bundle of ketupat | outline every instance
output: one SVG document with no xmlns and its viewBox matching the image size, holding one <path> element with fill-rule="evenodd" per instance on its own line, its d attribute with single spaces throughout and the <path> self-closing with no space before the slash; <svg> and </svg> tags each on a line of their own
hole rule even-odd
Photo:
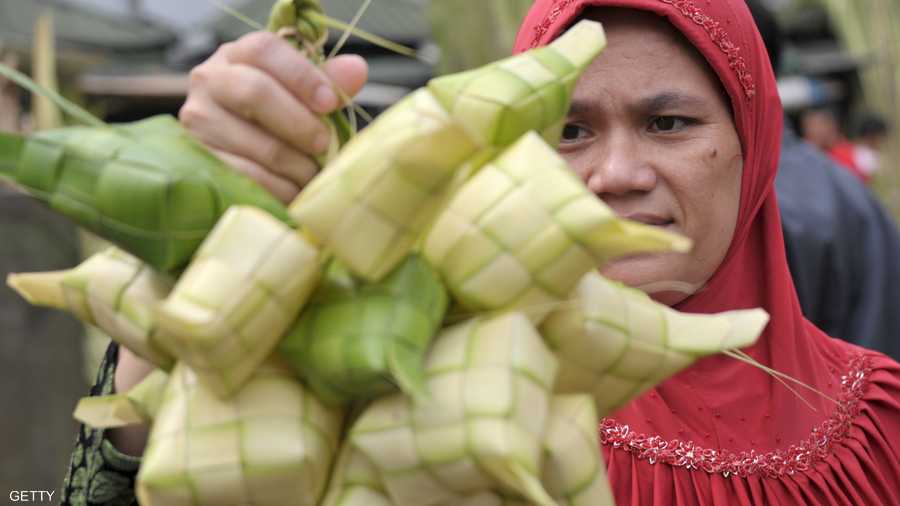
<svg viewBox="0 0 900 506">
<path fill-rule="evenodd" d="M 600 24 L 584 20 L 550 45 L 470 72 L 436 79 L 394 107 L 349 142 L 286 210 L 247 180 L 233 174 L 180 129 L 176 136 L 154 129 L 169 119 L 126 127 L 66 130 L 31 139 L 0 137 L 0 174 L 10 174 L 50 204 L 124 248 L 103 253 L 70 272 L 11 276 L 10 284 L 33 302 L 68 309 L 161 368 L 131 391 L 80 402 L 75 417 L 99 428 L 148 423 L 152 428 L 136 486 L 141 505 L 173 505 L 487 506 L 612 504 L 597 441 L 597 418 L 701 356 L 753 342 L 765 321 L 764 312 L 746 311 L 710 316 L 682 315 L 635 292 L 602 279 L 594 269 L 620 255 L 649 251 L 685 251 L 689 241 L 660 229 L 622 220 L 586 190 L 554 150 L 576 78 L 605 45 Z M 301 9 L 319 7 L 311 0 L 278 0 L 271 25 L 290 36 L 321 38 Z M 209 196 L 194 222 L 187 197 Z M 121 205 L 132 191 L 142 195 L 139 206 Z M 189 175 L 184 168 L 201 160 L 207 164 Z M 77 138 L 96 139 L 95 146 L 80 146 Z M 147 137 L 127 133 L 145 128 Z"/>
</svg>

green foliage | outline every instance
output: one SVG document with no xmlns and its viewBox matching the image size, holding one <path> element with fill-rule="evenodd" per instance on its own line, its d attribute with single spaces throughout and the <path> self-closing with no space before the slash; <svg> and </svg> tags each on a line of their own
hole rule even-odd
<svg viewBox="0 0 900 506">
<path fill-rule="evenodd" d="M 430 2 L 428 15 L 432 28 L 433 37 L 441 49 L 441 61 L 439 65 L 439 74 L 445 74 L 475 68 L 510 55 L 518 28 L 532 2 L 531 0 L 435 0 Z"/>
</svg>

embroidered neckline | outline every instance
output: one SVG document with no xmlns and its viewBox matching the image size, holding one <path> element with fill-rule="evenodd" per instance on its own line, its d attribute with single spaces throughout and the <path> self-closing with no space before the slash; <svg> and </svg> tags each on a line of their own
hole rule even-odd
<svg viewBox="0 0 900 506">
<path fill-rule="evenodd" d="M 657 0 L 673 6 L 683 15 L 704 29 L 710 38 L 715 44 L 728 58 L 729 66 L 736 74 L 747 99 L 751 99 L 757 94 L 754 79 L 741 53 L 741 48 L 732 42 L 727 31 L 723 28 L 720 23 L 705 13 L 690 0 Z M 556 22 L 562 12 L 571 6 L 575 0 L 554 0 L 549 11 L 543 20 L 533 28 L 534 34 L 530 47 L 534 48 L 538 46 L 544 36 Z"/>
<path fill-rule="evenodd" d="M 711 474 L 721 474 L 726 478 L 732 475 L 744 477 L 754 474 L 763 474 L 773 479 L 807 471 L 816 463 L 826 458 L 832 451 L 833 447 L 848 435 L 853 422 L 860 410 L 860 401 L 866 388 L 871 370 L 870 360 L 862 354 L 850 361 L 849 371 L 841 377 L 841 392 L 837 409 L 826 421 L 812 429 L 808 438 L 787 448 L 765 453 L 746 451 L 736 454 L 728 450 L 704 448 L 691 441 L 665 440 L 659 436 L 632 432 L 628 425 L 618 424 L 614 419 L 605 418 L 601 421 L 599 432 L 601 444 L 616 450 L 628 452 L 640 460 L 646 460 L 651 464 L 661 463 L 690 470 L 701 470 Z"/>
</svg>

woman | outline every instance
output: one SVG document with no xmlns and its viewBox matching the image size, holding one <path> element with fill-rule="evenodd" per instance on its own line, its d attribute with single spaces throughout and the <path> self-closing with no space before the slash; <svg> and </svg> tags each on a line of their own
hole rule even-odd
<svg viewBox="0 0 900 506">
<path fill-rule="evenodd" d="M 747 351 L 760 362 L 797 378 L 839 401 L 837 405 L 823 397 L 803 391 L 815 411 L 773 377 L 724 356 L 706 359 L 620 410 L 602 424 L 600 437 L 618 504 L 900 504 L 900 462 L 895 441 L 900 432 L 900 367 L 885 357 L 825 336 L 802 317 L 787 267 L 773 185 L 779 150 L 782 112 L 766 50 L 743 0 L 700 2 L 673 0 L 538 0 L 529 13 L 516 42 L 517 51 L 546 43 L 581 15 L 603 20 L 611 43 L 578 84 L 561 150 L 589 187 L 617 211 L 676 229 L 694 239 L 696 248 L 688 257 L 648 257 L 616 263 L 605 273 L 657 293 L 655 297 L 687 312 L 714 312 L 747 307 L 764 307 L 772 320 L 757 344 Z M 625 7 L 640 11 L 603 8 L 599 6 Z"/>
<path fill-rule="evenodd" d="M 645 256 L 617 262 L 604 273 L 649 291 L 659 300 L 688 312 L 711 312 L 763 306 L 772 318 L 759 343 L 747 351 L 757 360 L 810 385 L 824 395 L 801 391 L 808 404 L 770 375 L 725 356 L 706 359 L 623 408 L 600 426 L 604 451 L 615 496 L 619 505 L 768 504 L 900 504 L 900 461 L 896 442 L 900 433 L 900 366 L 882 356 L 827 337 L 802 318 L 786 264 L 777 206 L 772 188 L 778 156 L 782 114 L 769 61 L 743 0 L 690 1 L 686 0 L 538 0 L 528 14 L 517 41 L 517 51 L 547 43 L 581 16 L 603 21 L 610 44 L 578 83 L 560 150 L 599 198 L 632 219 L 678 231 L 692 238 L 697 246 L 690 254 Z M 352 94 L 364 82 L 365 66 L 352 57 L 332 62 L 321 74 L 298 62 L 290 47 L 269 36 L 258 34 L 226 46 L 196 71 L 182 120 L 203 140 L 287 201 L 308 180 L 313 168 L 310 158 L 325 144 L 315 140 L 323 130 L 311 117 L 334 109 L 338 99 L 328 90 L 331 82 Z M 126 388 L 142 374 L 132 357 L 124 353 L 115 372 L 117 389 Z M 137 453 L 144 441 L 132 431 L 110 435 L 117 448 Z"/>
</svg>

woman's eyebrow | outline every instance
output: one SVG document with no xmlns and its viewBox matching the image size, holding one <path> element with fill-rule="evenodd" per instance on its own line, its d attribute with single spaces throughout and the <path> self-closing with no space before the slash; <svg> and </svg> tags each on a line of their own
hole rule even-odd
<svg viewBox="0 0 900 506">
<path fill-rule="evenodd" d="M 632 108 L 642 113 L 650 113 L 672 109 L 688 109 L 701 108 L 705 107 L 707 101 L 702 98 L 697 96 L 675 91 L 667 91 L 639 100 L 637 104 Z"/>
<path fill-rule="evenodd" d="M 706 107 L 708 100 L 695 95 L 677 91 L 664 91 L 648 97 L 640 99 L 628 108 L 637 113 L 645 115 L 655 113 L 669 109 L 697 109 Z M 594 109 L 594 105 L 590 99 L 573 99 L 570 104 L 568 115 L 573 116 L 588 114 Z"/>
<path fill-rule="evenodd" d="M 574 99 L 570 102 L 570 106 L 568 111 L 568 115 L 580 115 L 585 113 L 591 109 L 590 101 L 584 100 L 580 100 Z"/>
</svg>

